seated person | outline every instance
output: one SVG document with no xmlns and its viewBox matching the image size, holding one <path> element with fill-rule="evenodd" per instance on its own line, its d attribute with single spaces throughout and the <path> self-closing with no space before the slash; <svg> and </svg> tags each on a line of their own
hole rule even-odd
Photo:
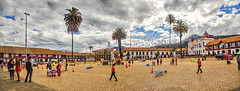
<svg viewBox="0 0 240 91">
<path fill-rule="evenodd" d="M 155 66 L 155 62 L 153 61 L 152 60 L 152 65 Z"/>
</svg>

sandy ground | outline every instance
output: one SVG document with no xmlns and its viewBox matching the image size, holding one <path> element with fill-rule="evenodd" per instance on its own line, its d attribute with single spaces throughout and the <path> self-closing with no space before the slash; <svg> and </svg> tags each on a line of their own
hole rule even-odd
<svg viewBox="0 0 240 91">
<path fill-rule="evenodd" d="M 158 90 L 171 91 L 176 91 L 187 90 L 185 91 L 199 90 L 203 91 L 210 90 L 224 91 L 229 90 L 239 90 L 240 84 L 240 72 L 237 68 L 237 63 L 235 59 L 231 60 L 232 64 L 226 64 L 226 60 L 217 60 L 213 58 L 207 58 L 207 61 L 202 61 L 202 67 L 203 73 L 196 74 L 197 68 L 197 62 L 189 62 L 195 58 L 178 59 L 178 65 L 169 65 L 169 58 L 163 58 L 163 65 L 150 66 L 146 66 L 147 63 L 151 63 L 150 59 L 145 62 L 139 62 L 135 61 L 134 64 L 127 68 L 123 65 L 116 66 L 116 75 L 119 81 L 113 81 L 116 79 L 109 80 L 111 73 L 111 66 L 98 66 L 99 62 L 92 64 L 93 69 L 84 69 L 90 64 L 77 63 L 77 66 L 68 66 L 69 71 L 65 72 L 59 77 L 46 77 L 46 65 L 40 65 L 38 70 L 36 66 L 34 68 L 32 80 L 34 82 L 45 86 L 49 88 L 61 91 L 85 91 L 106 90 L 110 91 L 114 90 L 115 91 L 151 90 L 160 91 Z M 152 66 L 154 70 L 159 69 L 164 69 L 168 72 L 162 76 L 154 77 L 154 74 L 151 73 Z M 26 76 L 26 70 L 21 71 L 21 76 L 24 77 Z M 72 71 L 74 67 L 75 72 Z"/>
</svg>

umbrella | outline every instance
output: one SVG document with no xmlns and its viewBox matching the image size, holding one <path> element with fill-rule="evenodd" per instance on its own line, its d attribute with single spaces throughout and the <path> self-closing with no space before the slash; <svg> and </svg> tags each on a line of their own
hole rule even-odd
<svg viewBox="0 0 240 91">
<path fill-rule="evenodd" d="M 236 53 L 239 54 L 240 54 L 240 50 L 239 52 Z"/>
</svg>

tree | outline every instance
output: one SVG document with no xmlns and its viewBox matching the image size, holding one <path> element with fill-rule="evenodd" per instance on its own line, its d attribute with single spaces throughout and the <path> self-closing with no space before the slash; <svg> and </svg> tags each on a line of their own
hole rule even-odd
<svg viewBox="0 0 240 91">
<path fill-rule="evenodd" d="M 173 14 L 168 14 L 166 18 L 165 17 L 165 21 L 169 24 L 170 24 L 170 28 L 169 35 L 170 39 L 169 37 L 169 46 L 171 49 L 171 23 L 172 25 L 175 21 L 175 18 Z"/>
<path fill-rule="evenodd" d="M 82 21 L 81 12 L 79 12 L 79 9 L 72 7 L 72 9 L 65 9 L 70 12 L 66 14 L 64 14 L 65 26 L 66 24 L 67 28 L 68 33 L 72 33 L 72 62 L 73 60 L 73 33 L 75 33 L 79 32 L 79 29 L 78 29 Z"/>
<path fill-rule="evenodd" d="M 156 59 L 160 54 L 160 52 L 158 51 L 156 52 L 155 53 Z"/>
<path fill-rule="evenodd" d="M 127 34 L 123 28 L 116 28 L 114 32 L 112 34 L 112 39 L 114 40 L 118 40 L 118 44 L 119 48 L 120 57 L 122 60 L 122 56 L 121 45 L 121 41 L 122 39 L 126 39 Z"/>
<path fill-rule="evenodd" d="M 92 53 L 93 46 L 89 46 L 90 52 Z"/>
<path fill-rule="evenodd" d="M 180 36 L 180 51 L 181 53 L 180 52 L 181 57 L 183 57 L 182 54 L 182 37 L 183 33 L 187 33 L 188 31 L 188 27 L 187 23 L 185 23 L 181 20 L 177 20 L 176 22 L 177 26 L 176 24 L 175 27 L 173 29 L 174 32 L 180 35 L 179 38 Z"/>
</svg>

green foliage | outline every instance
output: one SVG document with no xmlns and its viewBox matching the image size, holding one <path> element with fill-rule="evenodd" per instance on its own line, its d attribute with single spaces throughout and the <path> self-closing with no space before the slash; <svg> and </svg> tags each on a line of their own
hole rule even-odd
<svg viewBox="0 0 240 91">
<path fill-rule="evenodd" d="M 125 30 L 122 28 L 116 28 L 114 32 L 112 34 L 112 39 L 115 40 L 122 39 L 126 39 L 127 34 Z"/>
<path fill-rule="evenodd" d="M 158 51 L 154 53 L 157 58 L 160 54 L 160 52 Z"/>
<path fill-rule="evenodd" d="M 72 7 L 72 9 L 65 9 L 70 12 L 66 14 L 64 14 L 65 19 L 64 17 L 65 23 L 65 24 L 67 27 L 68 34 L 69 33 L 77 33 L 79 30 L 78 29 L 82 21 L 81 12 L 79 12 L 79 9 Z"/>
</svg>

